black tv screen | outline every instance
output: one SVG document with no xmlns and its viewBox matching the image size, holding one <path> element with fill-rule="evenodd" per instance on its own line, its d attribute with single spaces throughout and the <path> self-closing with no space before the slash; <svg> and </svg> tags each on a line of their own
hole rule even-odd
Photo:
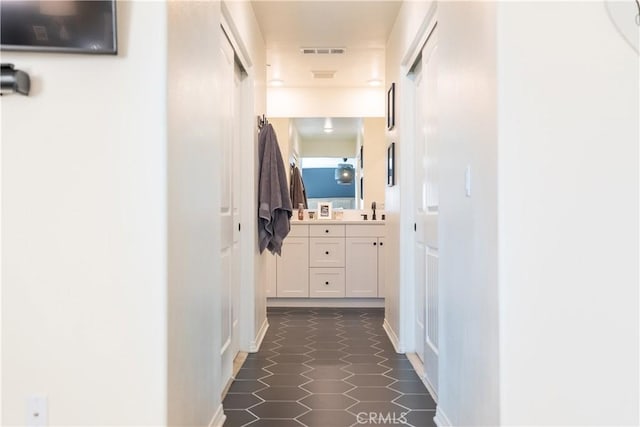
<svg viewBox="0 0 640 427">
<path fill-rule="evenodd" d="M 115 0 L 41 0 L 0 0 L 0 48 L 4 50 L 72 52 L 102 54 L 117 54 Z"/>
</svg>

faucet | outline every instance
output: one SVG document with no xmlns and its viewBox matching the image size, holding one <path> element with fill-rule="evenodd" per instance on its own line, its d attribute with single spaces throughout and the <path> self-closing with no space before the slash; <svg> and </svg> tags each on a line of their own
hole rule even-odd
<svg viewBox="0 0 640 427">
<path fill-rule="evenodd" d="M 376 220 L 376 203 L 377 202 L 373 201 L 371 207 L 373 212 L 372 213 L 372 220 Z"/>
</svg>

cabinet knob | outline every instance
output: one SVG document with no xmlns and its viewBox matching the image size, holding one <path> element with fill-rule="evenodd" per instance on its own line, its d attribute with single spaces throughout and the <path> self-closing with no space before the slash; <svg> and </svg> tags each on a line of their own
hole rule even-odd
<svg viewBox="0 0 640 427">
<path fill-rule="evenodd" d="M 326 251 L 325 254 L 328 255 L 329 255 L 329 251 Z"/>
<path fill-rule="evenodd" d="M 329 285 L 329 282 L 327 281 L 326 280 L 325 285 Z"/>
<path fill-rule="evenodd" d="M 383 246 L 383 242 L 380 242 L 379 245 L 382 246 Z"/>
<path fill-rule="evenodd" d="M 377 242 L 373 242 L 373 245 L 376 246 L 377 244 Z"/>
<path fill-rule="evenodd" d="M 329 230 L 327 229 L 326 228 L 325 233 L 329 233 Z"/>
</svg>

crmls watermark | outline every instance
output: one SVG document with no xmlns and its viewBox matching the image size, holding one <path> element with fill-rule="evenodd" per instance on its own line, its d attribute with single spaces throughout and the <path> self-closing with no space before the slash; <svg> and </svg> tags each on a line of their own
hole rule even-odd
<svg viewBox="0 0 640 427">
<path fill-rule="evenodd" d="M 405 425 L 407 424 L 407 420 L 406 416 L 409 412 L 403 412 L 399 414 L 394 412 L 383 413 L 381 412 L 361 412 L 356 415 L 358 425 L 359 424 L 374 425 L 387 425 L 392 424 Z"/>
</svg>

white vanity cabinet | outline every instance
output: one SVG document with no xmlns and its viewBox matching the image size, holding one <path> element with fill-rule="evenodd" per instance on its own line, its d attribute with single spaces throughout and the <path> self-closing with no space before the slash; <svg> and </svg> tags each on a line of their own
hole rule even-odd
<svg viewBox="0 0 640 427">
<path fill-rule="evenodd" d="M 351 222 L 346 224 L 335 223 L 318 223 L 311 220 L 303 223 L 293 223 L 289 234 L 283 243 L 282 256 L 276 258 L 275 293 L 267 289 L 267 296 L 271 298 L 378 298 L 384 296 L 384 240 L 385 228 L 384 223 Z"/>
<path fill-rule="evenodd" d="M 309 249 L 308 226 L 304 225 L 296 225 L 291 227 L 290 234 L 284 240 L 281 251 L 281 256 L 276 256 L 276 297 L 292 298 L 309 297 Z"/>
</svg>

